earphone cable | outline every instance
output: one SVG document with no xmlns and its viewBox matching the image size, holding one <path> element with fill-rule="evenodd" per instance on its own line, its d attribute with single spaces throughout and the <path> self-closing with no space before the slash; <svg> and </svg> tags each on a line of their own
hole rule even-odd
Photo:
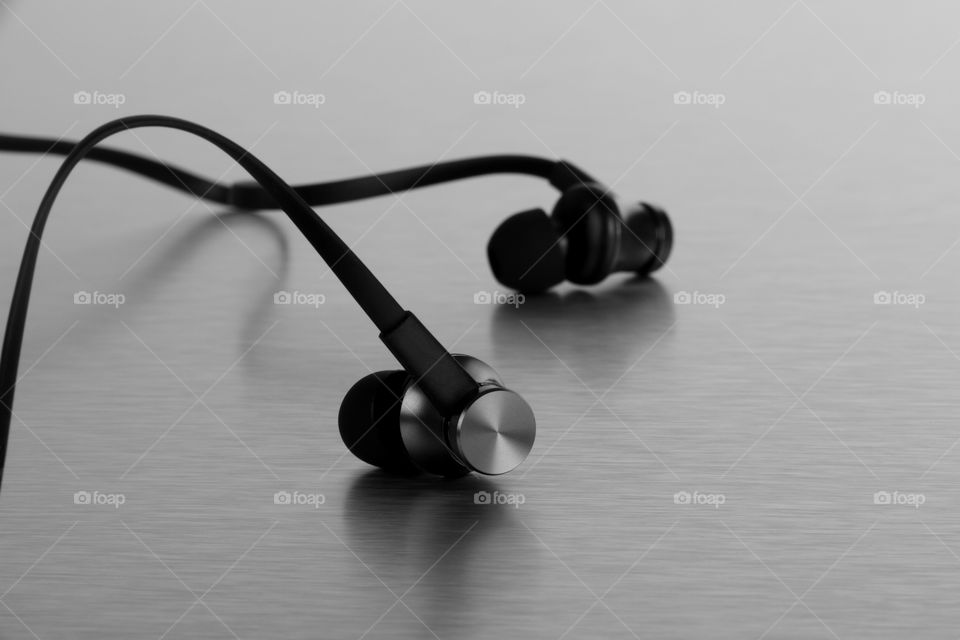
<svg viewBox="0 0 960 640">
<path fill-rule="evenodd" d="M 80 161 L 95 150 L 97 144 L 108 137 L 134 128 L 157 127 L 180 130 L 202 138 L 218 147 L 230 156 L 256 180 L 306 237 L 383 334 L 389 334 L 401 327 L 409 327 L 411 317 L 343 241 L 310 207 L 296 191 L 268 167 L 233 141 L 203 126 L 181 119 L 155 115 L 145 115 L 121 118 L 104 124 L 72 146 L 47 189 L 37 211 L 27 239 L 12 298 L 0 358 L 0 482 L 5 463 L 17 375 L 31 289 L 43 231 L 56 198 L 69 175 Z"/>
<path fill-rule="evenodd" d="M 548 180 L 561 191 L 574 181 L 593 182 L 593 178 L 570 163 L 526 155 L 501 154 L 480 156 L 417 166 L 365 176 L 293 186 L 293 190 L 310 206 L 323 206 L 379 196 L 476 177 L 497 174 L 521 174 Z M 213 202 L 245 209 L 276 209 L 278 203 L 257 183 L 224 184 L 210 180 L 178 167 L 130 152 L 112 148 L 97 147 L 89 150 L 85 158 L 129 171 L 170 187 Z M 67 156 L 75 147 L 77 142 L 37 137 L 0 134 L 0 151 L 49 154 Z"/>
</svg>

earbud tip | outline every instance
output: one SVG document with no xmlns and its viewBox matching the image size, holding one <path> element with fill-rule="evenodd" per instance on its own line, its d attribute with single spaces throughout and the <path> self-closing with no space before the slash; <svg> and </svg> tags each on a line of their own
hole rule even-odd
<svg viewBox="0 0 960 640">
<path fill-rule="evenodd" d="M 515 214 L 500 224 L 491 237 L 487 249 L 489 262 L 494 275 L 499 282 L 520 292 L 535 293 L 544 291 L 562 282 L 565 278 L 565 258 L 560 236 L 547 214 L 540 208 Z"/>
<path fill-rule="evenodd" d="M 347 392 L 341 405 L 338 418 L 340 434 L 348 449 L 361 460 L 391 473 L 401 475 L 417 475 L 421 471 L 411 461 L 402 439 L 400 428 L 400 415 L 401 403 L 410 375 L 402 370 L 371 373 L 360 380 Z"/>
</svg>

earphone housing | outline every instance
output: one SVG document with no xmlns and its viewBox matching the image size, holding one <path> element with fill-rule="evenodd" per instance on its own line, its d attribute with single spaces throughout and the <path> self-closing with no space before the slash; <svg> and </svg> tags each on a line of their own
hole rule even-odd
<svg viewBox="0 0 960 640">
<path fill-rule="evenodd" d="M 404 390 L 400 406 L 399 421 L 401 440 L 411 462 L 425 473 L 450 477 L 462 476 L 472 471 L 486 475 L 499 475 L 510 471 L 523 462 L 533 445 L 536 428 L 533 411 L 519 395 L 503 386 L 497 373 L 492 367 L 475 358 L 454 353 L 454 357 L 479 384 L 478 394 L 456 415 L 445 418 L 437 411 L 417 384 L 410 382 Z"/>
</svg>

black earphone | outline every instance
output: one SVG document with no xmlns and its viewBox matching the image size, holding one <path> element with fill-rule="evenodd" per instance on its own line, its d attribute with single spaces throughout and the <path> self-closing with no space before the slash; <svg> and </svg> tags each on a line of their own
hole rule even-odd
<svg viewBox="0 0 960 640">
<path fill-rule="evenodd" d="M 0 151 L 35 152 L 66 156 L 40 203 L 29 234 L 14 289 L 0 357 L 0 481 L 6 457 L 15 387 L 32 281 L 44 229 L 56 197 L 72 170 L 84 158 L 123 168 L 204 199 L 241 209 L 282 209 L 312 245 L 379 330 L 380 338 L 404 369 L 368 374 L 347 392 L 338 415 L 339 430 L 344 443 L 360 459 L 393 474 L 456 477 L 472 472 L 494 476 L 516 469 L 532 448 L 536 427 L 533 411 L 520 395 L 504 386 L 498 374 L 489 365 L 469 356 L 450 354 L 412 313 L 403 309 L 377 278 L 311 207 L 374 197 L 467 178 L 497 173 L 521 173 L 546 179 L 562 193 L 550 217 L 540 208 L 515 214 L 498 226 L 486 248 L 493 273 L 502 284 L 526 293 L 541 292 L 565 280 L 579 284 L 594 284 L 617 270 L 649 274 L 664 264 L 672 249 L 673 231 L 665 211 L 643 202 L 628 208 L 624 218 L 611 192 L 571 163 L 517 155 L 482 156 L 332 182 L 291 186 L 241 146 L 203 126 L 169 116 L 145 115 L 111 120 L 77 142 L 0 134 Z M 247 171 L 256 182 L 227 185 L 213 182 L 184 170 L 125 151 L 96 147 L 101 141 L 117 133 L 141 127 L 172 128 L 195 135 L 219 147 Z"/>
</svg>

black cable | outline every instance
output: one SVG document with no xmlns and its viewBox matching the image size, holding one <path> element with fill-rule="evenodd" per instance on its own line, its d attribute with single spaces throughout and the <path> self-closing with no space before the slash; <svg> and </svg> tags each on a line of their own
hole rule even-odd
<svg viewBox="0 0 960 640">
<path fill-rule="evenodd" d="M 490 155 L 435 163 L 372 175 L 327 182 L 301 185 L 292 187 L 310 206 L 321 206 L 390 194 L 463 179 L 501 173 L 523 174 L 548 180 L 561 191 L 572 183 L 594 181 L 590 176 L 570 163 L 523 155 Z M 168 164 L 133 153 L 111 148 L 93 148 L 85 158 L 131 171 L 147 178 L 207 200 L 246 209 L 278 209 L 277 203 L 264 188 L 254 183 L 222 184 Z M 68 155 L 78 143 L 72 141 L 0 134 L 0 151 Z"/>
<path fill-rule="evenodd" d="M 98 148 L 91 149 L 85 158 L 127 170 L 179 190 L 187 192 L 198 197 L 222 204 L 227 204 L 230 196 L 230 186 L 216 183 L 187 171 L 137 154 L 111 148 Z M 0 134 L 0 151 L 67 156 L 78 144 L 74 141 Z"/>
<path fill-rule="evenodd" d="M 518 155 L 494 155 L 441 162 L 361 177 L 329 182 L 297 186 L 297 190 L 311 206 L 321 206 L 380 196 L 443 183 L 498 173 L 514 173 L 549 179 L 557 163 L 547 159 Z M 276 208 L 268 194 L 257 186 L 247 183 L 233 184 L 231 191 L 233 205 L 243 208 L 256 209 Z"/>
<path fill-rule="evenodd" d="M 11 302 L 0 358 L 0 481 L 6 456 L 18 368 L 32 283 L 43 231 L 55 200 L 67 178 L 78 163 L 93 150 L 99 142 L 112 135 L 131 129 L 145 127 L 159 127 L 176 129 L 195 135 L 219 147 L 245 169 L 263 188 L 307 238 L 382 333 L 389 332 L 403 323 L 410 316 L 350 249 L 292 188 L 263 163 L 231 140 L 203 126 L 179 119 L 163 116 L 145 115 L 116 119 L 96 129 L 71 148 L 46 191 L 34 219 L 26 244 Z"/>
</svg>

